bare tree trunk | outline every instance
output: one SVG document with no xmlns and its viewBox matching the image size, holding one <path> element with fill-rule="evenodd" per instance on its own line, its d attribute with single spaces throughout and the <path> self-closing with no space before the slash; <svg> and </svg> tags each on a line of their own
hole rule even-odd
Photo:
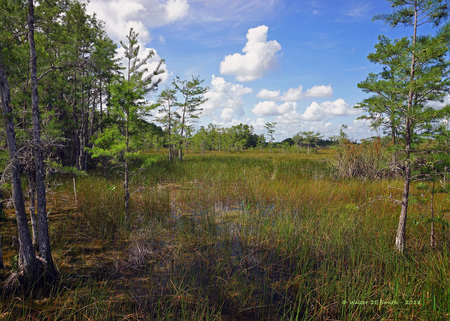
<svg viewBox="0 0 450 321">
<path fill-rule="evenodd" d="M 28 179 L 29 191 L 29 196 L 30 202 L 29 207 L 32 229 L 32 241 L 33 245 L 37 250 L 39 249 L 38 240 L 38 224 L 36 216 L 35 205 L 36 196 L 35 194 L 36 190 L 34 172 L 28 172 L 27 175 Z"/>
<path fill-rule="evenodd" d="M 28 0 L 28 7 L 29 11 L 28 18 L 28 37 L 30 49 L 31 83 L 31 99 L 32 109 L 33 131 L 34 142 L 33 145 L 35 160 L 36 183 L 37 197 L 37 208 L 39 227 L 38 235 L 39 237 L 39 249 L 40 257 L 45 260 L 47 271 L 51 277 L 56 274 L 51 252 L 47 221 L 46 200 L 45 177 L 42 144 L 40 130 L 40 118 L 38 102 L 38 87 L 36 61 L 36 53 L 34 39 L 34 9 L 33 0 Z"/>
<path fill-rule="evenodd" d="M 179 143 L 178 150 L 178 157 L 181 162 L 183 158 L 183 142 L 184 128 L 186 120 L 185 121 L 186 108 L 188 107 L 184 106 L 183 105 L 183 109 L 181 123 L 181 130 Z"/>
<path fill-rule="evenodd" d="M 178 143 L 179 143 L 178 150 L 178 157 L 181 162 L 183 158 L 183 141 L 181 138 Z"/>
<path fill-rule="evenodd" d="M 129 176 L 128 161 L 126 157 L 125 158 L 125 175 L 124 180 L 125 198 L 125 212 L 126 216 L 125 218 L 128 223 L 130 213 L 129 212 L 129 202 L 130 198 L 129 189 Z"/>
<path fill-rule="evenodd" d="M 100 78 L 100 85 L 99 83 L 100 89 L 99 88 L 100 102 L 100 122 L 99 120 L 100 128 L 100 132 L 103 133 L 103 101 L 102 92 L 103 90 L 102 85 L 102 81 Z"/>
<path fill-rule="evenodd" d="M 79 168 L 81 170 L 85 170 L 84 162 L 85 152 L 84 148 L 86 144 L 86 118 L 84 94 L 84 89 L 82 84 L 81 88 L 82 92 L 82 100 L 80 105 L 81 111 L 80 113 L 81 117 L 81 122 L 79 130 L 79 150 L 78 154 L 79 160 L 78 158 Z"/>
<path fill-rule="evenodd" d="M 168 132 L 169 150 L 169 160 L 172 161 L 173 159 L 173 151 L 172 138 L 171 127 L 170 123 L 171 121 L 170 114 L 170 110 L 169 112 L 169 121 Z"/>
<path fill-rule="evenodd" d="M 3 259 L 2 244 L 2 236 L 0 232 L 0 269 L 4 269 Z"/>
<path fill-rule="evenodd" d="M 32 244 L 31 235 L 28 226 L 24 202 L 20 176 L 20 165 L 17 153 L 15 136 L 15 132 L 12 113 L 12 109 L 10 105 L 10 90 L 8 81 L 4 72 L 4 66 L 0 64 L 0 102 L 3 108 L 10 160 L 12 164 L 11 169 L 13 198 L 14 202 L 16 218 L 18 228 L 20 249 L 20 255 L 22 258 L 22 262 L 21 267 L 23 270 L 25 278 L 28 282 L 33 283 L 38 279 L 38 267 L 34 248 Z"/>
<path fill-rule="evenodd" d="M 94 95 L 93 99 L 92 97 L 92 106 L 93 107 L 89 108 L 89 122 L 87 139 L 87 143 L 90 145 L 89 143 L 94 133 L 95 112 L 96 105 L 97 95 Z"/>
<path fill-rule="evenodd" d="M 78 132 L 79 130 L 79 125 L 77 113 L 75 109 L 76 107 L 76 99 L 74 96 L 72 103 L 72 109 L 73 107 L 72 115 L 74 127 L 73 136 L 73 140 L 72 147 L 73 145 L 72 155 L 74 158 L 75 163 L 78 171 L 79 169 L 80 171 L 79 155 L 80 145 Z"/>
<path fill-rule="evenodd" d="M 4 208 L 3 199 L 3 191 L 0 187 L 0 221 L 5 218 Z M 0 178 L 1 180 L 3 174 L 1 171 L 0 174 Z"/>
<path fill-rule="evenodd" d="M 435 186 L 435 182 L 434 180 L 432 184 L 431 201 L 431 223 L 430 242 L 430 246 L 435 249 L 436 245 L 435 226 L 434 223 L 434 200 Z"/>
<path fill-rule="evenodd" d="M 129 190 L 129 170 L 128 166 L 129 140 L 129 110 L 127 110 L 126 117 L 127 117 L 126 122 L 126 151 L 124 157 L 125 176 L 124 178 L 125 200 L 125 212 L 126 216 L 125 218 L 128 223 L 129 217 L 129 201 L 130 197 Z"/>
<path fill-rule="evenodd" d="M 3 193 L 1 189 L 0 190 L 0 222 L 3 218 L 4 219 L 3 199 Z M 0 232 L 0 269 L 4 269 L 3 260 L 2 243 L 2 236 Z M 0 180 L 2 176 L 2 175 L 1 171 L 0 174 Z"/>
<path fill-rule="evenodd" d="M 409 199 L 409 189 L 411 177 L 411 169 L 409 161 L 409 154 L 405 163 L 405 174 L 403 191 L 402 198 L 401 206 L 401 210 L 397 232 L 395 242 L 395 246 L 398 252 L 403 253 L 405 248 L 405 242 L 406 224 Z"/>
</svg>

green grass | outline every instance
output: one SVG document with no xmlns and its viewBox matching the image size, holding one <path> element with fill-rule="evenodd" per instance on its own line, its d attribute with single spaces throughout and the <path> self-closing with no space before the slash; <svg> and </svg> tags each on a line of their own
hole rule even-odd
<svg viewBox="0 0 450 321">
<path fill-rule="evenodd" d="M 376 200 L 379 196 L 393 196 L 399 198 L 399 192 L 388 187 L 401 187 L 401 181 L 389 180 L 376 181 L 337 180 L 332 177 L 327 165 L 332 153 L 294 154 L 247 152 L 230 154 L 217 152 L 204 155 L 188 155 L 182 163 L 161 159 L 138 171 L 131 179 L 131 202 L 132 214 L 128 223 L 124 220 L 122 183 L 120 177 L 106 178 L 95 175 L 77 178 L 78 205 L 74 200 L 72 179 L 61 179 L 61 185 L 48 196 L 52 214 L 49 219 L 54 257 L 61 272 L 61 279 L 51 288 L 32 295 L 4 293 L 0 305 L 0 319 L 97 320 L 418 320 L 444 320 L 450 318 L 449 234 L 438 225 L 438 246 L 434 251 L 428 246 L 429 232 L 425 210 L 418 206 L 411 206 L 410 216 L 425 219 L 409 219 L 407 229 L 407 251 L 405 255 L 396 254 L 393 248 L 399 209 L 392 201 Z M 440 196 L 435 199 L 440 208 L 448 208 L 449 200 Z M 13 233 L 14 226 L 2 223 L 2 231 Z M 6 243 L 5 250 L 7 258 L 13 254 Z"/>
</svg>

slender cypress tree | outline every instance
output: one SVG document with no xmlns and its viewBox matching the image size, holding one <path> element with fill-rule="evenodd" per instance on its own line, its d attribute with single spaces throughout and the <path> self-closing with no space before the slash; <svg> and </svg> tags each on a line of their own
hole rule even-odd
<svg viewBox="0 0 450 321">
<path fill-rule="evenodd" d="M 39 249 L 40 257 L 45 260 L 47 270 L 50 275 L 56 275 L 56 270 L 53 262 L 50 244 L 50 240 L 48 230 L 46 203 L 45 173 L 43 155 L 41 136 L 39 104 L 36 59 L 36 51 L 34 37 L 34 5 L 33 0 L 28 0 L 28 37 L 30 53 L 31 87 L 31 100 L 33 127 L 33 149 L 35 161 L 37 201 L 38 227 Z"/>
<path fill-rule="evenodd" d="M 444 58 L 447 53 L 450 36 L 450 25 L 446 24 L 433 36 L 427 35 L 423 36 L 419 35 L 419 28 L 427 23 L 437 27 L 448 17 L 448 0 L 389 0 L 394 13 L 375 16 L 375 20 L 382 20 L 393 27 L 402 26 L 413 27 L 412 37 L 393 41 L 385 37 L 380 37 L 380 43 L 377 47 L 377 52 L 368 57 L 372 61 L 380 64 L 385 68 L 381 73 L 369 75 L 368 79 L 359 85 L 362 89 L 375 95 L 370 99 L 364 102 L 364 106 L 369 113 L 378 113 L 390 119 L 391 125 L 396 127 L 403 137 L 404 145 L 403 151 L 404 157 L 404 180 L 400 214 L 398 228 L 395 240 L 395 247 L 398 252 L 405 252 L 405 240 L 411 178 L 411 167 L 414 138 L 426 124 L 434 122 L 443 117 L 443 113 L 435 110 L 429 105 L 429 101 L 441 100 L 449 91 L 449 81 L 447 75 L 449 68 L 449 62 Z"/>
<path fill-rule="evenodd" d="M 2 57 L 0 55 L 0 102 L 2 106 L 4 117 L 10 160 L 11 164 L 12 188 L 14 204 L 19 236 L 21 269 L 23 270 L 26 281 L 32 284 L 38 279 L 39 271 L 31 236 L 28 226 L 26 214 L 20 175 L 20 163 L 18 158 L 15 135 L 15 131 L 12 112 L 10 94 L 10 87 L 5 72 L 5 68 L 1 61 Z"/>
<path fill-rule="evenodd" d="M 197 119 L 202 109 L 199 107 L 208 100 L 204 98 L 204 94 L 208 91 L 208 87 L 202 87 L 203 80 L 200 80 L 199 76 L 193 78 L 190 80 L 182 80 L 178 77 L 174 78 L 173 84 L 175 88 L 182 96 L 183 102 L 178 103 L 179 109 L 180 121 L 179 125 L 180 129 L 180 140 L 178 148 L 178 156 L 179 160 L 182 160 L 183 154 L 183 143 L 186 144 L 186 136 L 189 125 L 189 121 Z"/>
</svg>

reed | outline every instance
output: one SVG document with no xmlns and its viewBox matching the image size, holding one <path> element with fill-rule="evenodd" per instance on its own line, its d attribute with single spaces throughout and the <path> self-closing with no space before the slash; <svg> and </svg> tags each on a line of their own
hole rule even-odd
<svg viewBox="0 0 450 321">
<path fill-rule="evenodd" d="M 56 214 L 49 216 L 56 261 L 62 272 L 60 281 L 48 293 L 8 295 L 4 292 L 0 305 L 0 314 L 5 320 L 24 319 L 72 320 L 85 319 L 106 320 L 119 319 L 190 320 L 410 320 L 441 320 L 450 318 L 450 295 L 448 245 L 448 232 L 444 225 L 437 228 L 438 246 L 432 250 L 428 245 L 429 226 L 426 222 L 424 209 L 418 205 L 412 206 L 408 229 L 408 248 L 405 255 L 399 255 L 392 249 L 399 207 L 391 198 L 399 197 L 400 181 L 383 179 L 376 182 L 335 178 L 327 165 L 332 152 L 316 154 L 292 154 L 252 152 L 230 154 L 214 152 L 204 155 L 188 155 L 183 162 L 170 162 L 160 158 L 131 179 L 131 222 L 124 223 L 122 190 L 119 178 L 86 177 L 77 179 L 78 205 L 58 211 L 63 205 L 56 200 L 73 200 L 73 182 L 66 178 L 50 197 Z M 436 194 L 435 201 L 439 208 L 448 208 L 449 200 Z"/>
</svg>

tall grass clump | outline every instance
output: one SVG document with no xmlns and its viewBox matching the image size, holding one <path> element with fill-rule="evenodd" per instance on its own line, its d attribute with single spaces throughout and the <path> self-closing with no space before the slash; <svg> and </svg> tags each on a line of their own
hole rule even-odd
<svg viewBox="0 0 450 321">
<path fill-rule="evenodd" d="M 0 314 L 11 320 L 19 318 L 26 320 L 38 319 L 151 320 L 447 320 L 450 316 L 449 261 L 447 247 L 448 231 L 440 231 L 437 247 L 428 247 L 429 227 L 419 217 L 426 215 L 420 204 L 411 205 L 408 226 L 408 248 L 405 255 L 398 255 L 393 248 L 397 219 L 401 180 L 381 178 L 375 180 L 346 178 L 337 180 L 326 164 L 337 152 L 321 151 L 316 154 L 252 152 L 230 154 L 214 152 L 203 155 L 187 155 L 183 162 L 170 162 L 160 158 L 131 179 L 131 213 L 129 222 L 124 223 L 123 191 L 120 178 L 85 177 L 77 179 L 78 203 L 62 214 L 49 215 L 50 224 L 53 228 L 54 252 L 63 276 L 50 294 L 37 299 L 19 295 L 20 300 L 10 297 L 0 300 Z M 449 207 L 449 199 L 436 193 L 434 200 L 442 209 Z M 72 189 L 71 180 L 59 190 L 65 200 Z M 49 200 L 60 206 L 58 195 L 54 194 Z M 74 228 L 57 223 L 67 218 Z M 68 238 L 76 233 L 90 236 Z M 412 194 L 421 192 L 412 188 Z"/>
<path fill-rule="evenodd" d="M 119 230 L 125 224 L 123 188 L 121 181 L 117 180 L 111 180 L 101 177 L 86 177 L 79 179 L 77 183 L 78 207 L 83 221 L 91 236 L 103 239 L 108 239 L 114 237 Z"/>
<path fill-rule="evenodd" d="M 377 139 L 365 141 L 360 144 L 354 144 L 347 141 L 343 142 L 340 146 L 335 157 L 331 162 L 331 168 L 332 172 L 336 177 L 345 178 L 372 179 L 378 179 L 392 177 L 393 173 L 391 167 L 393 166 L 391 157 L 386 146 L 384 146 L 380 138 L 375 138 Z"/>
</svg>

